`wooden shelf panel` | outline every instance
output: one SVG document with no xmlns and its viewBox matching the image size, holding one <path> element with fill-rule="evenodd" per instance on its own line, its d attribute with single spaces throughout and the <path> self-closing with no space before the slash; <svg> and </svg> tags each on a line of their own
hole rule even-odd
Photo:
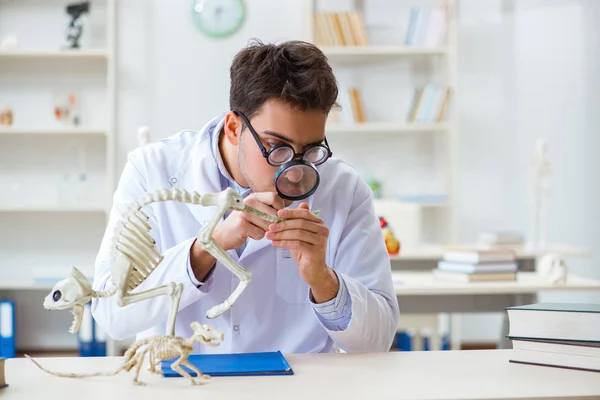
<svg viewBox="0 0 600 400">
<path fill-rule="evenodd" d="M 320 49 L 328 56 L 404 56 L 427 55 L 444 55 L 448 53 L 448 49 L 445 47 L 412 47 L 392 45 L 379 45 L 353 46 L 347 45 L 349 46 L 320 46 Z"/>
<path fill-rule="evenodd" d="M 92 50 L 53 50 L 31 49 L 28 50 L 0 51 L 0 59 L 68 59 L 72 60 L 76 59 L 85 60 L 108 60 L 108 52 L 102 49 Z"/>
<path fill-rule="evenodd" d="M 24 128 L 4 127 L 0 127 L 0 135 L 45 135 L 49 136 L 56 135 L 78 135 L 101 136 L 107 136 L 107 131 L 101 129 L 70 127 L 64 127 L 41 129 L 43 128 Z"/>
<path fill-rule="evenodd" d="M 448 125 L 444 123 L 415 124 L 396 122 L 367 122 L 363 123 L 347 123 L 331 123 L 326 126 L 326 132 L 329 134 L 346 134 L 369 133 L 384 133 L 389 134 L 408 133 L 430 131 L 444 131 L 448 130 Z"/>
</svg>

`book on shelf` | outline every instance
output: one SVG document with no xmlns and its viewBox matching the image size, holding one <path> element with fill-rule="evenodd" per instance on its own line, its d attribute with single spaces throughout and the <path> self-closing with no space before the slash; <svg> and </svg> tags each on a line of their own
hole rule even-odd
<svg viewBox="0 0 600 400">
<path fill-rule="evenodd" d="M 518 263 L 514 261 L 474 262 L 458 262 L 454 261 L 440 260 L 438 262 L 437 269 L 441 271 L 467 273 L 467 274 L 488 273 L 515 273 L 518 269 Z"/>
<path fill-rule="evenodd" d="M 356 11 L 348 11 L 346 12 L 316 12 L 313 17 L 314 29 L 314 40 L 316 45 L 323 46 L 365 46 L 368 44 L 367 37 L 367 33 L 362 15 Z"/>
<path fill-rule="evenodd" d="M 6 381 L 5 374 L 5 363 L 6 359 L 1 357 L 0 358 L 0 389 L 7 387 L 8 385 Z"/>
<path fill-rule="evenodd" d="M 507 307 L 509 322 L 509 333 L 507 337 L 511 340 L 513 350 L 509 362 L 562 368 L 583 370 L 600 372 L 600 304 L 564 303 L 540 303 L 521 306 Z"/>
<path fill-rule="evenodd" d="M 516 254 L 512 249 L 498 248 L 489 249 L 469 248 L 459 248 L 450 249 L 444 252 L 443 260 L 448 262 L 469 263 L 482 264 L 480 263 L 503 262 L 511 262 L 516 261 Z"/>
<path fill-rule="evenodd" d="M 472 249 L 468 248 L 462 249 L 458 249 L 449 250 L 444 253 L 443 259 L 438 261 L 437 268 L 433 272 L 435 278 L 454 281 L 467 282 L 498 281 L 513 281 L 517 279 L 518 267 L 515 254 L 513 251 L 501 249 L 494 250 L 480 249 Z"/>
<path fill-rule="evenodd" d="M 456 282 L 461 282 L 465 283 L 470 282 L 479 282 L 502 281 L 515 281 L 517 276 L 516 271 L 496 272 L 491 271 L 479 272 L 468 272 L 433 269 L 434 278 L 442 280 Z"/>
<path fill-rule="evenodd" d="M 347 88 L 340 86 L 338 99 L 337 101 L 341 109 L 333 108 L 330 114 L 329 122 L 336 123 L 362 123 L 366 122 L 366 117 L 360 90 L 352 86 Z"/>
<path fill-rule="evenodd" d="M 441 122 L 445 120 L 451 97 L 451 88 L 431 83 L 414 89 L 413 99 L 410 105 L 407 117 L 407 121 L 411 123 L 428 123 Z"/>
<path fill-rule="evenodd" d="M 438 47 L 443 46 L 447 43 L 448 29 L 451 17 L 451 7 L 447 1 L 435 7 L 412 7 L 408 17 L 408 24 L 404 41 L 405 46 L 410 47 Z"/>
</svg>

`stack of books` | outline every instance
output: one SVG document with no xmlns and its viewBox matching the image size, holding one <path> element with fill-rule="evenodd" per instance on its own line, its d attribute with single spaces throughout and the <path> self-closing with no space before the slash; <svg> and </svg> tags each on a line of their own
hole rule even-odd
<svg viewBox="0 0 600 400">
<path fill-rule="evenodd" d="M 509 320 L 509 331 L 508 338 L 512 341 L 513 349 L 509 362 L 562 368 L 600 372 L 600 304 L 560 303 L 540 303 L 506 308 Z"/>
<path fill-rule="evenodd" d="M 440 279 L 464 282 L 499 281 L 512 281 L 516 280 L 518 265 L 514 251 L 507 249 L 499 249 L 458 249 L 445 252 L 443 259 L 438 262 L 438 267 L 433 272 L 435 277 Z"/>
</svg>

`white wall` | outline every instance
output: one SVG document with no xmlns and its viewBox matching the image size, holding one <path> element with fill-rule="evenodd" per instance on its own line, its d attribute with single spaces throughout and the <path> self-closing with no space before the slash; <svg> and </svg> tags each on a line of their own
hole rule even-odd
<svg viewBox="0 0 600 400">
<path fill-rule="evenodd" d="M 487 2 L 485 7 L 477 0 L 463 1 L 460 32 L 461 149 L 461 197 L 459 214 L 461 240 L 474 241 L 481 229 L 516 229 L 527 233 L 527 172 L 537 137 L 546 138 L 553 169 L 553 187 L 548 224 L 548 240 L 586 246 L 596 252 L 592 258 L 567 260 L 573 273 L 596 278 L 600 276 L 599 262 L 600 234 L 596 223 L 600 214 L 596 205 L 600 199 L 600 162 L 595 152 L 600 149 L 598 134 L 600 123 L 597 112 L 600 99 L 597 71 L 600 59 L 597 22 L 600 15 L 600 4 L 594 1 L 578 0 L 547 1 L 543 0 L 519 0 L 512 11 L 510 1 Z M 501 317 L 497 314 L 464 318 L 463 331 L 465 340 L 482 341 L 497 337 Z M 582 294 L 542 295 L 540 300 L 600 301 L 600 294 L 586 293 Z M 480 3 L 476 14 L 468 11 L 474 2 Z"/>
<path fill-rule="evenodd" d="M 252 38 L 256 37 L 264 41 L 278 41 L 302 37 L 304 25 L 302 19 L 297 19 L 303 12 L 303 1 L 298 0 L 281 2 L 262 0 L 246 1 L 247 11 L 247 20 L 241 29 L 230 38 L 212 39 L 205 36 L 194 26 L 191 16 L 191 2 L 186 0 L 131 0 L 119 3 L 119 76 L 118 155 L 119 169 L 123 165 L 127 152 L 136 146 L 135 136 L 139 125 L 149 125 L 153 139 L 169 136 L 183 129 L 200 129 L 209 119 L 229 109 L 229 68 L 232 56 Z M 282 18 L 287 14 L 295 19 Z"/>
</svg>

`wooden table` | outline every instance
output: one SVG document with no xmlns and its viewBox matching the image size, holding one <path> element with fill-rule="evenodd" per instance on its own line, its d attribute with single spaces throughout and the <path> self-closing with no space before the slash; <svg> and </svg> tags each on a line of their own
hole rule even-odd
<svg viewBox="0 0 600 400">
<path fill-rule="evenodd" d="M 427 314 L 448 313 L 452 314 L 498 312 L 505 313 L 503 326 L 498 339 L 498 348 L 510 348 L 508 341 L 505 336 L 508 332 L 508 322 L 504 307 L 537 302 L 537 293 L 544 292 L 600 291 L 600 281 L 569 274 L 566 284 L 553 284 L 543 275 L 537 272 L 519 272 L 516 281 L 477 282 L 465 283 L 436 279 L 430 271 L 393 271 L 394 287 L 399 300 L 401 319 L 403 314 Z M 453 318 L 452 325 L 453 349 L 460 348 L 460 335 L 457 328 L 458 320 Z M 440 338 L 434 338 L 433 342 L 438 343 Z"/>
<path fill-rule="evenodd" d="M 81 379 L 61 378 L 48 375 L 40 370 L 28 359 L 7 359 L 7 378 L 9 387 L 0 392 L 0 400 L 62 400 L 175 399 L 232 400 L 255 399 L 267 400 L 356 399 L 573 399 L 600 398 L 600 373 L 508 363 L 511 350 L 472 351 L 391 352 L 387 353 L 286 355 L 287 359 L 296 374 L 288 376 L 214 377 L 207 385 L 191 387 L 187 380 L 150 375 L 144 369 L 140 377 L 148 386 L 136 386 L 131 383 L 133 373 L 125 373 L 112 377 L 100 377 Z M 120 358 L 49 358 L 39 359 L 49 368 L 66 372 L 86 372 L 110 370 L 119 364 Z"/>
</svg>

